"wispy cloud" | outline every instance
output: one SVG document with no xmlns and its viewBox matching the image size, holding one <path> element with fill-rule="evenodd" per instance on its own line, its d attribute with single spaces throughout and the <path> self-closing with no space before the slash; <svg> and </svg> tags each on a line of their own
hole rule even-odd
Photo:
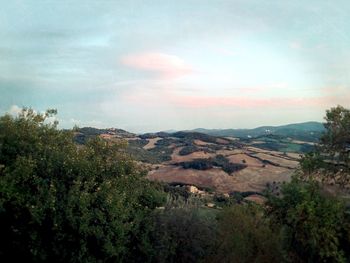
<svg viewBox="0 0 350 263">
<path fill-rule="evenodd" d="M 263 109 L 268 108 L 277 110 L 285 108 L 317 108 L 322 109 L 326 108 L 331 107 L 338 104 L 345 105 L 350 100 L 350 96 L 344 94 L 344 96 L 330 96 L 308 97 L 290 97 L 268 98 L 254 98 L 241 96 L 235 97 L 213 97 L 191 96 L 171 96 L 171 102 L 179 106 L 191 108 L 222 107 L 231 107 L 244 108 Z"/>
<path fill-rule="evenodd" d="M 166 53 L 149 52 L 151 53 L 144 53 L 132 54 L 124 56 L 121 60 L 122 64 L 123 64 L 136 69 L 155 73 L 164 78 L 174 78 L 183 76 L 189 74 L 193 72 L 193 68 L 180 58 L 174 55 L 164 54 Z"/>
<path fill-rule="evenodd" d="M 326 107 L 330 107 L 337 104 L 343 104 L 350 99 L 350 96 L 330 96 L 308 97 L 285 97 L 263 98 L 244 96 L 235 96 L 225 97 L 219 96 L 215 97 L 211 96 L 181 95 L 167 92 L 167 97 L 163 93 L 158 95 L 164 98 L 160 101 L 158 97 L 153 95 L 153 96 L 146 94 L 137 94 L 126 96 L 123 98 L 127 103 L 149 107 L 153 107 L 160 104 L 171 105 L 175 107 L 193 109 L 218 108 L 230 107 L 238 109 L 273 109 L 278 110 L 288 108 L 292 108 L 296 109 L 301 108 L 314 108 L 323 109 Z"/>
<path fill-rule="evenodd" d="M 16 116 L 22 111 L 22 107 L 21 109 L 20 107 L 16 105 L 12 105 L 8 111 L 6 112 L 9 113 L 11 115 Z"/>
</svg>

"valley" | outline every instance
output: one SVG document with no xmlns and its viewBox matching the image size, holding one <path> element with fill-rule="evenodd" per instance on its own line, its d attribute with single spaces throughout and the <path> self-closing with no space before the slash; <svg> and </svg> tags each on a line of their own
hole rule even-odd
<svg viewBox="0 0 350 263">
<path fill-rule="evenodd" d="M 109 141 L 123 141 L 127 142 L 126 150 L 140 165 L 147 170 L 147 178 L 154 181 L 158 181 L 181 186 L 194 186 L 201 190 L 223 194 L 229 194 L 235 192 L 255 192 L 260 193 L 268 187 L 278 189 L 280 185 L 290 181 L 292 175 L 298 167 L 298 160 L 303 153 L 311 151 L 321 132 L 317 125 L 308 123 L 305 125 L 297 124 L 298 130 L 292 124 L 284 128 L 276 128 L 275 131 L 283 131 L 283 133 L 271 132 L 272 128 L 263 130 L 258 128 L 251 131 L 247 130 L 242 135 L 242 130 L 237 130 L 237 136 L 232 132 L 216 130 L 214 134 L 213 130 L 197 129 L 202 132 L 195 131 L 161 132 L 136 135 L 119 129 L 106 129 L 82 128 L 76 135 L 77 141 L 81 143 L 89 137 L 97 135 Z M 229 136 L 217 136 L 213 134 L 231 135 Z"/>
</svg>

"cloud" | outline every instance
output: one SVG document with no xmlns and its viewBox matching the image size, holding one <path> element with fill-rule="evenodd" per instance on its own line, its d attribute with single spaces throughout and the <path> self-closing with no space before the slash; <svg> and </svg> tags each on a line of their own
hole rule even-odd
<svg viewBox="0 0 350 263">
<path fill-rule="evenodd" d="M 338 104 L 342 105 L 346 105 L 346 102 L 350 99 L 350 95 L 339 97 L 341 96 L 330 96 L 308 97 L 279 97 L 263 98 L 246 96 L 242 95 L 238 96 L 208 96 L 186 95 L 180 95 L 170 92 L 159 94 L 157 96 L 146 94 L 147 93 L 141 94 L 140 93 L 122 97 L 125 102 L 130 104 L 141 105 L 145 107 L 159 107 L 161 104 L 178 108 L 195 109 L 215 108 L 230 107 L 238 109 L 282 109 L 291 108 L 295 109 L 306 108 L 324 109 L 326 107 L 330 107 Z"/>
<path fill-rule="evenodd" d="M 17 116 L 20 112 L 21 114 L 22 108 L 20 108 L 20 107 L 16 105 L 12 105 L 8 111 L 6 112 L 9 113 L 10 115 Z"/>
<path fill-rule="evenodd" d="M 193 70 L 191 66 L 185 63 L 185 61 L 175 55 L 171 55 L 163 53 L 156 53 L 149 52 L 151 53 L 144 53 L 132 54 L 122 57 L 121 62 L 125 65 L 136 69 L 155 73 L 159 75 L 164 78 L 175 78 L 183 76 L 189 74 L 193 72 Z"/>
<path fill-rule="evenodd" d="M 171 96 L 171 103 L 176 104 L 174 105 L 190 108 L 224 107 L 231 107 L 257 109 L 273 108 L 277 109 L 288 108 L 321 108 L 330 107 L 338 104 L 342 105 L 346 105 L 350 98 L 348 94 L 347 96 L 330 96 L 308 97 L 297 97 L 291 98 L 287 97 L 271 98 L 254 98 L 241 96 L 237 97 L 216 97 L 194 96 Z"/>
</svg>

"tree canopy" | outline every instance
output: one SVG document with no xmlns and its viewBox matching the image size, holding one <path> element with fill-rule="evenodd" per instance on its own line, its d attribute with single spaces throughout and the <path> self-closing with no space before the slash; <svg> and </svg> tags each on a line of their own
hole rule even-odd
<svg viewBox="0 0 350 263">
<path fill-rule="evenodd" d="M 57 123 L 48 122 L 56 112 L 52 109 L 43 114 L 36 113 L 30 109 L 24 109 L 18 117 L 7 115 L 0 118 L 0 228 L 1 235 L 0 258 L 11 257 L 13 261 L 19 260 L 75 262 L 120 261 L 126 258 L 141 257 L 147 253 L 147 241 L 144 237 L 146 220 L 151 211 L 163 201 L 162 196 L 150 183 L 142 178 L 142 174 L 124 152 L 122 144 L 110 144 L 101 139 L 95 138 L 81 148 L 74 144 L 72 131 L 57 130 Z"/>
<path fill-rule="evenodd" d="M 304 174 L 302 174 L 308 178 L 312 178 L 329 183 L 340 185 L 341 187 L 345 187 L 349 186 L 350 180 L 350 110 L 338 105 L 326 111 L 325 121 L 324 125 L 325 131 L 321 137 L 315 151 L 305 155 L 301 162 L 301 167 Z"/>
</svg>

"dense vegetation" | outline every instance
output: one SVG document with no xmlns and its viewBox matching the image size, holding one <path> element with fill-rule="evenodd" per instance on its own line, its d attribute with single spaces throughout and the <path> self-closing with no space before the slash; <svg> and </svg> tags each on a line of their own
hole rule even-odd
<svg viewBox="0 0 350 263">
<path fill-rule="evenodd" d="M 182 188 L 152 183 L 144 179 L 143 173 L 129 157 L 126 145 L 101 139 L 93 136 L 83 145 L 76 145 L 73 132 L 59 130 L 56 123 L 50 123 L 48 119 L 56 112 L 51 110 L 42 115 L 26 109 L 17 117 L 6 115 L 0 118 L 0 262 L 223 262 L 350 262 L 350 220 L 347 205 L 341 198 L 326 194 L 325 185 L 333 172 L 332 180 L 345 188 L 349 172 L 349 111 L 338 107 L 327 112 L 326 131 L 319 148 L 302 159 L 300 172 L 291 183 L 282 185 L 279 197 L 270 192 L 265 193 L 267 205 L 262 206 L 243 200 L 243 194 L 235 193 L 230 196 L 217 195 L 204 197 L 191 194 Z M 227 162 L 224 156 L 210 160 L 217 166 L 223 167 Z M 220 208 L 208 208 L 203 205 L 210 200 Z"/>
<path fill-rule="evenodd" d="M 216 166 L 217 167 L 221 167 L 223 171 L 224 171 L 230 175 L 231 174 L 247 167 L 248 166 L 242 163 L 231 163 L 227 158 L 222 155 L 217 155 L 213 158 L 208 158 L 204 159 L 204 158 L 195 159 L 191 161 L 184 162 L 178 163 L 185 169 L 207 170 Z"/>
<path fill-rule="evenodd" d="M 313 152 L 311 152 L 304 157 L 301 162 L 302 174 L 301 179 L 321 181 L 328 183 L 339 185 L 340 187 L 349 188 L 350 180 L 350 110 L 338 105 L 337 107 L 327 110 L 325 120 L 326 120 L 325 127 L 325 132 L 320 139 L 320 143 Z"/>
<path fill-rule="evenodd" d="M 145 226 L 151 213 L 163 200 L 161 195 L 150 182 L 144 180 L 132 161 L 121 151 L 122 145 L 110 145 L 98 138 L 90 141 L 80 149 L 74 144 L 71 132 L 57 130 L 56 124 L 48 124 L 45 120 L 55 112 L 49 111 L 45 114 L 36 114 L 31 110 L 25 110 L 15 119 L 7 115 L 0 118 L 0 227 L 1 237 L 0 258 L 9 258 L 13 261 L 46 261 L 77 262 L 118 261 L 133 258 L 137 261 L 148 254 L 147 232 Z"/>
<path fill-rule="evenodd" d="M 138 161 L 156 164 L 162 163 L 162 162 L 171 160 L 171 155 L 173 151 L 173 149 L 167 147 L 161 146 L 153 148 L 148 150 L 142 148 L 149 142 L 145 139 L 140 139 L 142 140 L 130 140 L 127 145 L 126 150 L 133 158 L 134 159 Z"/>
</svg>

